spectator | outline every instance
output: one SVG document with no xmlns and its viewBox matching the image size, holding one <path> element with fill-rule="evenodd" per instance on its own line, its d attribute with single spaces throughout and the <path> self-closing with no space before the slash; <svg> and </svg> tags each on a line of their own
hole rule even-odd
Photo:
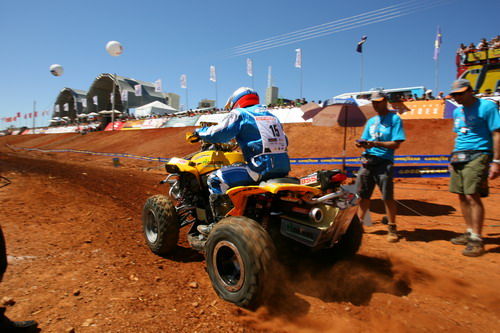
<svg viewBox="0 0 500 333">
<path fill-rule="evenodd" d="M 475 52 L 476 50 L 476 45 L 475 47 L 474 43 L 471 42 L 467 48 L 464 50 L 467 52 Z"/>
<path fill-rule="evenodd" d="M 466 233 L 450 240 L 454 245 L 467 245 L 462 254 L 466 256 L 475 257 L 484 255 L 484 247 L 481 237 L 484 215 L 484 208 L 480 197 L 488 196 L 488 179 L 496 179 L 500 174 L 500 117 L 497 105 L 492 101 L 476 98 L 469 80 L 460 79 L 453 82 L 450 95 L 456 102 L 462 106 L 454 110 L 454 131 L 457 135 L 453 152 L 450 159 L 450 192 L 458 194 L 459 199 L 466 226 Z"/>
<path fill-rule="evenodd" d="M 490 44 L 490 47 L 494 49 L 500 48 L 500 35 L 498 35 L 498 36 L 494 38 Z"/>
<path fill-rule="evenodd" d="M 440 92 L 439 92 L 437 97 L 435 98 L 441 100 L 445 99 L 444 92 L 442 91 Z"/>
<path fill-rule="evenodd" d="M 478 50 L 483 51 L 488 50 L 489 46 L 489 45 L 488 41 L 484 38 L 482 38 L 480 42 L 479 44 L 478 42 L 477 48 Z"/>
<path fill-rule="evenodd" d="M 36 332 L 38 324 L 36 321 L 12 321 L 5 316 L 5 308 L 0 308 L 0 332 Z M 7 267 L 7 258 L 5 241 L 1 226 L 0 227 L 0 280 L 1 282 Z"/>
<path fill-rule="evenodd" d="M 457 54 L 460 60 L 460 64 L 463 65 L 465 62 L 467 58 L 466 54 L 467 46 L 466 48 L 465 44 L 461 43 L 461 44 L 458 50 L 457 49 Z"/>
<path fill-rule="evenodd" d="M 396 217 L 397 207 L 394 199 L 393 180 L 393 168 L 394 152 L 405 139 L 405 135 L 401 118 L 395 113 L 389 111 L 387 96 L 381 91 L 372 92 L 371 100 L 374 108 L 378 115 L 371 118 L 366 123 L 361 139 L 355 144 L 359 148 L 366 149 L 362 156 L 362 166 L 359 171 L 356 182 L 361 199 L 360 201 L 359 218 L 363 221 L 370 206 L 370 201 L 375 185 L 377 185 L 382 193 L 385 208 L 389 223 L 387 240 L 390 242 L 397 242 L 399 238 L 396 225 Z"/>
</svg>

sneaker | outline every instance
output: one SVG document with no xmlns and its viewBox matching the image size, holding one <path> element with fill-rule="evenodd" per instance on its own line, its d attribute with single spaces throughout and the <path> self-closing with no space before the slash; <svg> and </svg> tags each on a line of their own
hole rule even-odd
<svg viewBox="0 0 500 333">
<path fill-rule="evenodd" d="M 399 236 L 397 230 L 396 224 L 389 224 L 388 227 L 387 241 L 392 243 L 400 241 L 399 240 Z"/>
<path fill-rule="evenodd" d="M 457 237 L 450 239 L 450 241 L 452 244 L 459 245 L 467 245 L 470 239 L 470 233 L 468 232 L 465 233 Z"/>
<path fill-rule="evenodd" d="M 482 240 L 470 240 L 469 238 L 469 240 L 466 247 L 463 251 L 462 253 L 464 256 L 473 257 L 477 257 L 482 255 L 485 253 L 484 246 Z"/>
<path fill-rule="evenodd" d="M 211 231 L 213 227 L 213 224 L 209 224 L 211 225 L 198 225 L 197 228 L 198 232 L 201 232 L 199 233 L 205 236 L 209 236 L 208 235 Z"/>
</svg>

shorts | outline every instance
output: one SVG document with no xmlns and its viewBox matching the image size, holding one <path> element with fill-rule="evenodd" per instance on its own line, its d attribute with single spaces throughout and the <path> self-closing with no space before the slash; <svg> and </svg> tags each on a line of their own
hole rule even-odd
<svg viewBox="0 0 500 333">
<path fill-rule="evenodd" d="M 381 191 L 383 200 L 393 200 L 394 196 L 393 171 L 393 163 L 387 159 L 386 162 L 379 163 L 375 165 L 364 165 L 359 169 L 356 181 L 359 196 L 363 199 L 370 199 L 376 184 Z"/>
<path fill-rule="evenodd" d="M 449 187 L 449 191 L 453 193 L 469 195 L 479 193 L 481 197 L 485 197 L 489 195 L 488 184 L 488 178 L 489 164 L 491 159 L 491 155 L 484 154 L 471 161 L 466 163 L 451 166 L 451 171 Z"/>
</svg>

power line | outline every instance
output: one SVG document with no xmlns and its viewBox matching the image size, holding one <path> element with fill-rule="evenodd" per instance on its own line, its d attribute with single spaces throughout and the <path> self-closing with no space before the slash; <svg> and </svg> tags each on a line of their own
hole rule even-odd
<svg viewBox="0 0 500 333">
<path fill-rule="evenodd" d="M 349 30 L 371 24 L 385 21 L 435 7 L 454 0 L 437 0 L 424 5 L 418 1 L 410 1 L 401 5 L 396 5 L 382 8 L 377 10 L 330 22 L 289 33 L 234 47 L 229 50 L 232 56 L 239 56 L 262 51 L 273 48 L 279 47 L 306 40 L 321 37 L 342 31 Z"/>
</svg>

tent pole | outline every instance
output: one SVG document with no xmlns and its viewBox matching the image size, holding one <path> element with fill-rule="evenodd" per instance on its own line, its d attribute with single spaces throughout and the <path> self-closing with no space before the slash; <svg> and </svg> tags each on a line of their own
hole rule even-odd
<svg viewBox="0 0 500 333">
<path fill-rule="evenodd" d="M 346 146 L 347 132 L 347 128 L 348 122 L 347 124 L 348 116 L 348 107 L 347 109 L 345 105 L 342 108 L 343 113 L 344 111 L 344 125 L 343 144 L 342 163 L 342 171 L 345 172 L 346 168 Z"/>
<path fill-rule="evenodd" d="M 112 129 L 114 132 L 114 119 L 115 101 L 115 84 L 116 74 L 113 74 L 112 82 L 113 86 L 112 93 L 112 111 L 111 115 Z"/>
</svg>

